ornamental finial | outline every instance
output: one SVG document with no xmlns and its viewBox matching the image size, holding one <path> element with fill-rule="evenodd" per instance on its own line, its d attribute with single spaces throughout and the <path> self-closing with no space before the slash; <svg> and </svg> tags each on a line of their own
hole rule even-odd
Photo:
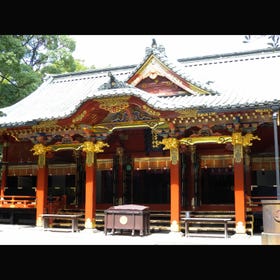
<svg viewBox="0 0 280 280">
<path fill-rule="evenodd" d="M 152 41 L 152 48 L 157 48 L 157 44 L 155 38 L 153 38 Z"/>
</svg>

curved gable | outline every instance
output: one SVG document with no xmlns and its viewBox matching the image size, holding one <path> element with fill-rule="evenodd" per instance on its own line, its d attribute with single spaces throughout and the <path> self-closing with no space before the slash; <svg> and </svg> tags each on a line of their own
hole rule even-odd
<svg viewBox="0 0 280 280">
<path fill-rule="evenodd" d="M 163 96 L 178 95 L 203 95 L 216 94 L 216 93 L 207 88 L 196 83 L 186 76 L 186 69 L 177 63 L 170 61 L 165 54 L 165 50 L 162 46 L 158 46 L 154 40 L 152 46 L 152 47 L 146 49 L 146 55 L 143 61 L 135 69 L 130 75 L 128 79 L 127 78 L 127 83 L 151 93 Z"/>
</svg>

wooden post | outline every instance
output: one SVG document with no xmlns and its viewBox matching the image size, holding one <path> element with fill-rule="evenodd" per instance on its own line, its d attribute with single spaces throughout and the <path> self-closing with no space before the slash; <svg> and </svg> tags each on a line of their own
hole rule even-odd
<svg viewBox="0 0 280 280">
<path fill-rule="evenodd" d="M 96 153 L 103 152 L 103 147 L 109 145 L 99 140 L 96 144 L 90 141 L 86 141 L 83 145 L 83 151 L 86 152 L 86 179 L 85 202 L 85 229 L 96 229 Z"/>
<path fill-rule="evenodd" d="M 48 169 L 46 165 L 46 153 L 51 150 L 51 148 L 44 145 L 40 143 L 41 144 L 35 144 L 31 151 L 34 151 L 33 155 L 38 155 L 38 170 L 37 177 L 36 198 L 36 225 L 42 227 L 43 225 L 43 221 L 40 215 L 46 213 L 47 209 L 47 198 L 48 188 L 47 190 L 48 182 Z"/>
<path fill-rule="evenodd" d="M 232 142 L 234 149 L 234 187 L 235 207 L 235 211 L 236 233 L 242 234 L 246 233 L 246 209 L 245 192 L 244 183 L 245 185 L 244 166 L 244 158 L 243 147 L 253 146 L 252 145 L 251 141 L 255 139 L 260 140 L 259 136 L 254 136 L 250 133 L 245 134 L 247 135 L 242 136 L 241 132 L 234 132 L 232 135 Z"/>
<path fill-rule="evenodd" d="M 95 216 L 96 210 L 96 165 L 94 162 L 91 166 L 86 165 L 86 176 L 85 197 L 85 228 L 90 229 L 95 228 L 96 226 L 96 214 Z"/>
<path fill-rule="evenodd" d="M 235 208 L 236 232 L 237 233 L 245 233 L 246 231 L 246 217 L 245 204 L 244 183 L 244 169 L 243 160 L 242 160 L 238 162 L 234 161 L 234 188 Z M 240 148 L 238 147 L 234 147 L 238 149 Z"/>
<path fill-rule="evenodd" d="M 38 167 L 37 179 L 36 196 L 36 226 L 42 227 L 43 225 L 43 221 L 41 217 L 41 214 L 43 214 L 47 212 L 47 195 L 48 175 L 48 169 L 45 164 L 43 167 Z"/>
<path fill-rule="evenodd" d="M 170 188 L 171 218 L 171 224 L 170 229 L 172 232 L 176 232 L 180 231 L 180 221 L 181 201 L 180 180 L 180 165 L 179 161 L 176 162 L 178 163 L 174 164 L 171 163 L 170 168 Z"/>
<path fill-rule="evenodd" d="M 240 132 L 233 133 L 232 141 L 234 149 L 234 187 L 235 209 L 235 223 L 236 223 L 235 227 L 236 233 L 242 233 L 240 234 L 246 233 L 246 219 L 245 204 L 244 181 L 244 168 L 243 145 L 243 139 Z"/>
<path fill-rule="evenodd" d="M 180 230 L 180 220 L 181 202 L 181 198 L 180 175 L 180 171 L 179 148 L 179 141 L 175 138 L 164 138 L 161 143 L 165 145 L 164 150 L 169 149 L 170 151 L 170 162 L 171 160 L 170 169 L 170 193 L 171 221 L 170 219 L 171 224 L 170 228 L 171 232 L 179 232 Z"/>
</svg>

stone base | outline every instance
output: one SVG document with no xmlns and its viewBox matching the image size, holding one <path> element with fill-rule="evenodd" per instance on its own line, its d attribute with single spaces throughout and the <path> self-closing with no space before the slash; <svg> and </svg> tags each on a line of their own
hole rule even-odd
<svg viewBox="0 0 280 280">
<path fill-rule="evenodd" d="M 246 233 L 237 233 L 233 234 L 230 238 L 235 239 L 246 239 L 251 238 L 249 237 L 251 236 Z"/>
<path fill-rule="evenodd" d="M 262 246 L 263 245 L 280 245 L 280 233 L 264 233 L 264 231 L 261 235 Z"/>
<path fill-rule="evenodd" d="M 171 232 L 179 232 L 180 230 L 179 223 L 178 225 L 177 221 L 173 221 L 171 224 L 170 229 Z"/>
<path fill-rule="evenodd" d="M 175 238 L 176 236 L 181 237 L 185 235 L 181 232 L 179 231 L 171 231 L 167 234 L 174 236 Z"/>
<path fill-rule="evenodd" d="M 101 231 L 96 229 L 97 228 L 85 228 L 80 232 L 85 233 L 98 233 Z"/>
</svg>

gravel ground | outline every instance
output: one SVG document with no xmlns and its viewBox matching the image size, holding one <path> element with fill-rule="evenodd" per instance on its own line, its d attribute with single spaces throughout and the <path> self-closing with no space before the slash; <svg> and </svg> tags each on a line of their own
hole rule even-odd
<svg viewBox="0 0 280 280">
<path fill-rule="evenodd" d="M 261 234 L 257 234 L 252 236 L 246 234 L 244 235 L 233 235 L 226 239 L 222 237 L 218 237 L 192 236 L 187 238 L 181 233 L 154 233 L 144 236 L 139 236 L 137 231 L 133 237 L 130 233 L 116 233 L 113 235 L 109 232 L 106 236 L 103 231 L 91 230 L 89 229 L 76 232 L 48 230 L 44 231 L 41 227 L 18 225 L 12 225 L 0 224 L 0 245 L 261 245 Z"/>
</svg>

